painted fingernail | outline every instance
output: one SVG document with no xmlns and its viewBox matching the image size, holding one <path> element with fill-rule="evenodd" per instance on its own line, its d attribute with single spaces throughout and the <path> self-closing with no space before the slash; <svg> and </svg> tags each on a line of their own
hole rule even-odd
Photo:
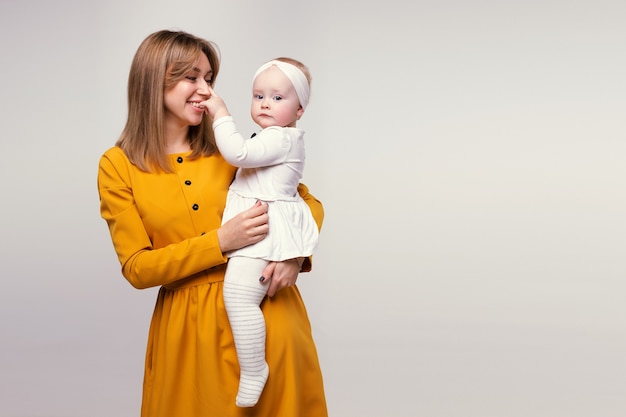
<svg viewBox="0 0 626 417">
<path fill-rule="evenodd" d="M 263 276 L 262 275 L 259 279 L 259 283 L 260 281 L 261 283 L 265 281 L 265 277 Z"/>
</svg>

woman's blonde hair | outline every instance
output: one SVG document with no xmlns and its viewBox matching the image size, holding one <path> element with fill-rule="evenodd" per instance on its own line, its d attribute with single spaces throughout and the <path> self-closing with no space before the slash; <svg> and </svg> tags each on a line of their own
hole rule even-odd
<svg viewBox="0 0 626 417">
<path fill-rule="evenodd" d="M 170 160 L 166 152 L 166 141 L 164 129 L 164 92 L 173 87 L 191 71 L 201 53 L 206 54 L 213 73 L 210 85 L 213 85 L 218 74 L 220 65 L 219 50 L 215 44 L 182 31 L 161 30 L 150 35 L 140 45 L 131 64 L 128 82 L 128 116 L 126 124 L 116 145 L 122 148 L 132 163 L 144 171 L 158 170 L 166 172 L 173 172 Z M 217 150 L 210 117 L 206 116 L 198 126 L 190 126 L 188 136 L 191 149 L 191 158 L 215 154 Z"/>
</svg>

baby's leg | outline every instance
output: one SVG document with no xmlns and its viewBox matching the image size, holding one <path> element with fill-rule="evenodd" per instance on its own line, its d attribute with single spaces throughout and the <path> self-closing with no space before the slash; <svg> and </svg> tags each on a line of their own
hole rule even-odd
<svg viewBox="0 0 626 417">
<path fill-rule="evenodd" d="M 250 407 L 256 404 L 266 383 L 269 370 L 265 358 L 265 345 L 266 333 L 264 317 L 259 305 L 266 293 L 268 287 L 260 283 L 259 279 L 268 261 L 259 259 L 240 257 L 234 257 L 229 260 L 224 281 L 224 300 L 234 339 L 240 367 L 240 384 L 236 400 L 236 404 L 241 407 Z"/>
</svg>

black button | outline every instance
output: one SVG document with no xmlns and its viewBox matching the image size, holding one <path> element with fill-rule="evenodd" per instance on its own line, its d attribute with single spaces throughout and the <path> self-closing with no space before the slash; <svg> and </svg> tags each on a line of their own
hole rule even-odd
<svg viewBox="0 0 626 417">
<path fill-rule="evenodd" d="M 179 156 L 177 159 L 178 164 L 179 163 L 182 163 L 183 162 L 183 158 Z"/>
<path fill-rule="evenodd" d="M 185 184 L 189 186 L 190 184 L 191 186 L 191 181 L 190 180 L 186 180 L 185 183 Z"/>
<path fill-rule="evenodd" d="M 197 211 L 199 208 L 198 204 L 193 204 L 192 209 L 195 211 Z"/>
<path fill-rule="evenodd" d="M 203 232 L 202 231 L 201 236 L 203 236 L 207 233 L 205 232 Z"/>
</svg>

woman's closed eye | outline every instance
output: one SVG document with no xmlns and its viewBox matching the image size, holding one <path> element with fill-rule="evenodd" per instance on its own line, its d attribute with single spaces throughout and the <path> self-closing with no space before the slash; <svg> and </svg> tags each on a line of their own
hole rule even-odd
<svg viewBox="0 0 626 417">
<path fill-rule="evenodd" d="M 186 79 L 192 82 L 197 82 L 198 78 L 199 77 L 193 76 L 186 76 Z M 204 80 L 208 85 L 212 85 L 212 78 L 209 78 Z"/>
</svg>

